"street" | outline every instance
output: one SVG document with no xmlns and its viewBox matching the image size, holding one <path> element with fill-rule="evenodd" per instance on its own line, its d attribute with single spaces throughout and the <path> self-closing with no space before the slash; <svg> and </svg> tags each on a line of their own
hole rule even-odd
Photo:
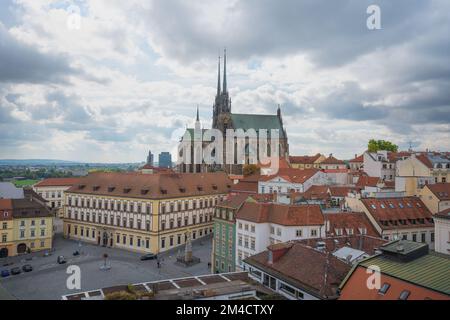
<svg viewBox="0 0 450 320">
<path fill-rule="evenodd" d="M 17 257 L 12 257 L 0 260 L 0 270 L 21 267 L 26 264 L 30 264 L 34 267 L 32 272 L 4 278 L 0 278 L 0 284 L 13 296 L 18 299 L 60 299 L 62 295 L 69 294 L 111 286 L 196 275 L 209 274 L 208 262 L 210 261 L 211 245 L 211 238 L 205 239 L 200 242 L 193 243 L 193 254 L 201 259 L 201 263 L 188 268 L 181 267 L 175 264 L 178 248 L 175 252 L 160 254 L 161 268 L 157 269 L 157 260 L 140 261 L 141 254 L 113 248 L 108 248 L 82 243 L 76 241 L 63 239 L 61 233 L 54 236 L 54 250 L 51 256 L 44 257 L 43 252 Z M 66 282 L 69 275 L 66 271 L 69 265 L 78 265 L 81 270 L 81 290 L 67 290 Z M 107 262 L 111 267 L 107 272 L 99 269 L 104 264 L 103 254 L 109 255 Z M 67 264 L 60 265 L 56 262 L 58 255 L 64 255 L 67 260 Z M 72 256 L 75 251 L 81 252 L 80 256 Z M 7 266 L 3 266 L 6 262 L 14 264 Z M 184 247 L 178 249 L 183 253 Z M 25 259 L 33 257 L 29 262 Z"/>
</svg>

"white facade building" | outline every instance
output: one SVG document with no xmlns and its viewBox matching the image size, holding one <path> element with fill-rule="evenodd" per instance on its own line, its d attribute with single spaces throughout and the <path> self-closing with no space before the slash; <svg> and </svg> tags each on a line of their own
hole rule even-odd
<svg viewBox="0 0 450 320">
<path fill-rule="evenodd" d="M 325 237 L 324 218 L 319 205 L 310 205 L 292 206 L 280 204 L 266 203 L 245 203 L 238 212 L 236 218 L 236 250 L 235 254 L 237 271 L 242 267 L 242 260 L 248 257 L 266 250 L 269 245 L 295 240 L 299 240 Z"/>
<path fill-rule="evenodd" d="M 280 169 L 276 175 L 264 177 L 258 182 L 258 193 L 264 194 L 277 193 L 288 193 L 291 191 L 300 192 L 302 193 L 306 191 L 313 185 L 323 185 L 327 184 L 327 180 L 326 176 L 322 171 L 315 169 L 307 169 L 303 170 L 293 169 L 288 169 L 284 170 Z"/>
<path fill-rule="evenodd" d="M 444 254 L 450 254 L 450 208 L 438 214 L 434 215 L 435 233 L 435 251 Z"/>
</svg>

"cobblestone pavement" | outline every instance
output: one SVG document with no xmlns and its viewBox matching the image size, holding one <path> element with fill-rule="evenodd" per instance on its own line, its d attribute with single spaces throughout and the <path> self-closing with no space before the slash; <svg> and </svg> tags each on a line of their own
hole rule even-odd
<svg viewBox="0 0 450 320">
<path fill-rule="evenodd" d="M 187 268 L 175 264 L 177 252 L 184 249 L 177 249 L 161 255 L 161 268 L 158 269 L 156 261 L 139 261 L 141 254 L 113 248 L 108 248 L 87 244 L 81 244 L 76 241 L 63 239 L 61 234 L 57 234 L 54 239 L 54 250 L 51 256 L 45 258 L 42 252 L 19 257 L 12 257 L 5 259 L 0 259 L 0 270 L 21 267 L 25 264 L 32 264 L 34 271 L 4 278 L 0 278 L 0 282 L 6 291 L 18 299 L 60 299 L 62 295 L 117 285 L 143 282 L 196 275 L 209 274 L 208 262 L 210 261 L 212 239 L 210 238 L 193 243 L 193 254 L 201 259 L 201 263 Z M 78 265 L 81 270 L 81 290 L 67 290 L 66 282 L 69 275 L 66 271 L 69 265 Z M 110 271 L 101 271 L 100 266 L 104 264 L 103 253 L 108 253 L 108 264 L 112 265 Z M 56 260 L 58 255 L 63 255 L 68 259 L 67 264 L 63 265 L 56 264 Z M 82 254 L 76 257 L 72 256 L 74 251 L 78 251 Z"/>
</svg>

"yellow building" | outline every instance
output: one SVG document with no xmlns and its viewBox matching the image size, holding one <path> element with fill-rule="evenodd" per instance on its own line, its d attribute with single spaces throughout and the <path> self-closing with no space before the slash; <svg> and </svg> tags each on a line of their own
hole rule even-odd
<svg viewBox="0 0 450 320">
<path fill-rule="evenodd" d="M 0 259 L 9 256 L 14 250 L 13 233 L 14 235 L 12 212 L 13 209 L 12 204 L 12 200 L 8 199 L 0 199 Z"/>
<path fill-rule="evenodd" d="M 103 246 L 119 248 L 144 253 L 158 253 L 172 249 L 185 243 L 188 231 L 192 240 L 207 236 L 212 232 L 213 226 L 212 218 L 215 205 L 227 195 L 232 183 L 225 173 L 193 173 L 178 174 L 172 173 L 148 174 L 136 173 L 93 173 L 82 179 L 80 183 L 72 187 L 65 194 L 65 207 L 63 225 L 65 237 Z"/>
<path fill-rule="evenodd" d="M 396 181 L 396 191 L 402 191 L 408 196 L 420 196 L 420 191 L 426 184 L 441 183 L 445 183 L 450 181 L 450 161 L 445 154 L 429 152 L 427 153 L 421 153 L 413 154 L 409 157 L 403 160 L 399 160 L 396 165 L 397 169 L 395 181 Z"/>
<path fill-rule="evenodd" d="M 1 220 L 1 229 L 0 256 L 13 256 L 30 252 L 52 249 L 53 227 L 53 217 L 49 210 L 40 202 L 36 200 L 28 198 L 14 199 L 2 200 L 11 202 L 9 208 L 3 205 L 1 210 L 3 215 L 7 212 L 10 218 Z"/>
<path fill-rule="evenodd" d="M 325 156 L 318 153 L 319 154 L 317 154 L 313 156 L 290 156 L 289 159 L 290 164 L 292 168 L 301 169 L 319 168 L 320 167 L 320 163 L 326 159 L 326 157 Z"/>
<path fill-rule="evenodd" d="M 450 208 L 450 183 L 435 183 L 437 184 L 426 185 L 420 192 L 420 197 L 422 201 L 432 213 L 432 214 L 436 214 L 440 212 L 444 211 Z"/>
</svg>

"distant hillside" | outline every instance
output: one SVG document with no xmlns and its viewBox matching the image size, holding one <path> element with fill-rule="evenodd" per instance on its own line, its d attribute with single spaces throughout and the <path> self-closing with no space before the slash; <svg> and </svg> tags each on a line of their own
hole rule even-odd
<svg viewBox="0 0 450 320">
<path fill-rule="evenodd" d="M 33 165 L 37 166 L 42 165 L 46 166 L 51 165 L 61 165 L 68 164 L 72 165 L 81 164 L 81 163 L 70 161 L 62 160 L 40 159 L 0 159 L 0 165 L 12 165 L 12 166 L 16 165 L 33 166 Z"/>
<path fill-rule="evenodd" d="M 137 163 L 91 163 L 71 161 L 64 160 L 46 159 L 0 159 L 0 166 L 87 166 L 92 167 L 105 166 L 109 167 L 110 166 L 115 166 L 140 165 Z"/>
</svg>

